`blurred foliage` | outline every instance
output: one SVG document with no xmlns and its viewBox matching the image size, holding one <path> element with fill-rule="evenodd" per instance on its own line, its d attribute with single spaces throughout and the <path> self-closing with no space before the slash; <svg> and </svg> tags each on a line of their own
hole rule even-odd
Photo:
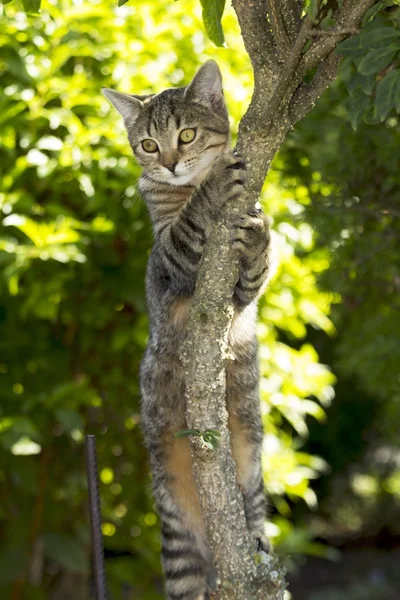
<svg viewBox="0 0 400 600">
<path fill-rule="evenodd" d="M 335 403 L 327 410 L 327 427 L 310 422 L 310 438 L 306 446 L 307 452 L 317 452 L 331 467 L 330 473 L 314 486 L 320 506 L 314 517 L 308 515 L 303 525 L 307 531 L 341 545 L 347 537 L 366 536 L 372 544 L 379 536 L 379 544 L 390 546 L 399 534 L 400 486 L 400 443 L 398 429 L 400 414 L 399 340 L 400 332 L 400 242 L 399 203 L 400 183 L 397 154 L 400 125 L 399 117 L 391 113 L 380 126 L 360 123 L 356 133 L 349 127 L 353 116 L 345 109 L 349 83 L 348 65 L 344 64 L 340 78 L 319 101 L 313 111 L 296 127 L 275 162 L 275 169 L 280 172 L 280 183 L 301 205 L 297 218 L 300 224 L 306 221 L 315 233 L 315 246 L 311 255 L 323 253 L 330 266 L 317 276 L 319 287 L 335 295 L 331 317 L 338 334 L 333 341 L 315 330 L 308 330 L 307 338 L 318 350 L 323 361 L 331 365 L 338 378 Z"/>
<path fill-rule="evenodd" d="M 234 135 L 253 89 L 251 71 L 233 11 L 227 8 L 222 20 L 227 48 L 215 48 L 203 32 L 201 3 L 190 0 L 166 4 L 140 0 L 118 7 L 107 1 L 53 1 L 44 3 L 41 17 L 27 17 L 15 3 L 5 5 L 0 20 L 0 203 L 0 596 L 20 598 L 22 588 L 31 600 L 88 597 L 89 541 L 83 447 L 84 433 L 97 434 L 108 582 L 112 598 L 161 599 L 159 524 L 151 502 L 147 463 L 140 432 L 138 368 L 147 337 L 144 286 L 145 265 L 152 240 L 146 210 L 136 191 L 138 173 L 120 121 L 99 91 L 103 85 L 129 92 L 144 93 L 187 83 L 199 65 L 212 56 L 221 64 Z M 274 223 L 274 239 L 279 259 L 276 276 L 260 304 L 261 384 L 265 430 L 264 474 L 274 513 L 268 530 L 282 552 L 324 554 L 330 553 L 313 539 L 314 532 L 291 522 L 295 503 L 317 510 L 315 479 L 329 472 L 328 462 L 303 448 L 310 424 L 326 422 L 335 379 L 330 369 L 319 362 L 315 334 L 337 346 L 336 371 L 357 378 L 385 406 L 378 424 L 383 436 L 389 427 L 395 439 L 398 349 L 394 337 L 399 325 L 393 322 L 396 292 L 395 203 L 398 178 L 394 145 L 398 120 L 352 135 L 343 102 L 347 94 L 343 83 L 320 103 L 309 120 L 296 128 L 270 175 L 261 198 Z M 390 488 L 398 491 L 397 475 L 391 471 Z M 341 331 L 337 342 L 332 342 L 337 327 Z"/>
</svg>

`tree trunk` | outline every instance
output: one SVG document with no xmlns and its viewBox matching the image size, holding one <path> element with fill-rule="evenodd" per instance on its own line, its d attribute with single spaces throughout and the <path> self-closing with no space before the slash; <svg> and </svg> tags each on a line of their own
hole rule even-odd
<svg viewBox="0 0 400 600">
<path fill-rule="evenodd" d="M 225 401 L 225 367 L 229 360 L 227 338 L 233 312 L 232 291 L 238 279 L 238 268 L 229 244 L 229 223 L 239 215 L 248 212 L 258 200 L 269 166 L 291 127 L 311 109 L 315 101 L 336 75 L 338 60 L 333 52 L 337 44 L 347 37 L 351 28 L 356 27 L 374 0 L 344 0 L 342 8 L 338 4 L 334 13 L 335 23 L 328 34 L 318 36 L 318 23 L 324 16 L 324 8 L 318 3 L 318 14 L 311 19 L 300 14 L 302 2 L 295 0 L 231 0 L 240 24 L 246 48 L 252 62 L 255 86 L 251 103 L 241 122 L 236 150 L 247 161 L 248 179 L 244 195 L 229 206 L 223 219 L 216 223 L 205 248 L 195 294 L 189 314 L 188 336 L 181 353 L 181 359 L 185 367 L 188 429 L 219 430 L 221 435 L 219 448 L 212 450 L 204 447 L 199 436 L 191 439 L 194 472 L 209 541 L 222 583 L 215 599 L 220 600 L 283 600 L 285 585 L 284 574 L 274 558 L 257 552 L 247 530 L 242 497 L 236 482 L 235 467 L 231 452 Z M 303 83 L 304 74 L 315 68 L 316 73 L 310 84 Z M 305 45 L 310 39 L 311 43 L 305 52 Z"/>
</svg>

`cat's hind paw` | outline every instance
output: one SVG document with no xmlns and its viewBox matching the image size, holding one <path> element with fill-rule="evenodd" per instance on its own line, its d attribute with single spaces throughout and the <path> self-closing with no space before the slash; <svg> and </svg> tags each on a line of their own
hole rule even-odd
<svg viewBox="0 0 400 600">
<path fill-rule="evenodd" d="M 268 250 L 270 243 L 270 235 L 269 222 L 266 216 L 260 211 L 253 211 L 244 215 L 234 223 L 231 235 L 231 241 L 233 249 L 237 252 L 240 258 L 247 264 L 252 265 L 256 259 L 262 257 Z"/>
</svg>

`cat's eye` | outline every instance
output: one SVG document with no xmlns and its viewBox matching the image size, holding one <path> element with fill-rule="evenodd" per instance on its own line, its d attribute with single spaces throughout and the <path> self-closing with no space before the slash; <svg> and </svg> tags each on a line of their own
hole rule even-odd
<svg viewBox="0 0 400 600">
<path fill-rule="evenodd" d="M 158 146 L 157 143 L 153 140 L 149 139 L 146 139 L 142 141 L 142 146 L 145 151 L 149 153 L 154 153 L 158 150 Z"/>
<path fill-rule="evenodd" d="M 193 141 L 196 135 L 196 131 L 197 130 L 188 128 L 181 131 L 179 135 L 179 140 L 183 143 L 188 143 Z"/>
</svg>

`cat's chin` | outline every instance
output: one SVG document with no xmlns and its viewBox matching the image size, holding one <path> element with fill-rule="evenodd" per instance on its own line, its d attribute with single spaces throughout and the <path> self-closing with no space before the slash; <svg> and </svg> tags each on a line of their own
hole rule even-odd
<svg viewBox="0 0 400 600">
<path fill-rule="evenodd" d="M 159 176 L 161 175 L 156 176 L 152 175 L 152 178 L 164 183 L 167 183 L 174 186 L 179 186 L 191 184 L 196 185 L 198 182 L 198 175 L 195 173 L 189 173 L 191 174 L 177 175 L 173 175 L 165 177 Z"/>
</svg>

